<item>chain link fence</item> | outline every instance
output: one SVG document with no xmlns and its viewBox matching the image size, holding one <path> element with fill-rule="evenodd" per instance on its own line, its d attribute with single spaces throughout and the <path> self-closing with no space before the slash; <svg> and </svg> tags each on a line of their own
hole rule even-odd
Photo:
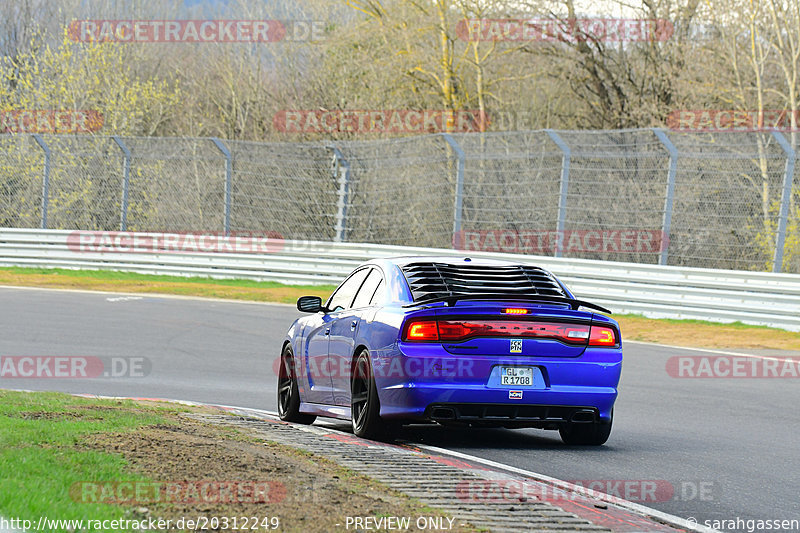
<svg viewBox="0 0 800 533">
<path fill-rule="evenodd" d="M 795 164 L 797 139 L 776 132 L 690 133 L 643 129 L 612 131 L 543 131 L 429 135 L 388 140 L 290 143 L 262 143 L 200 138 L 125 138 L 94 135 L 0 135 L 0 223 L 3 227 L 150 232 L 263 232 L 281 238 L 441 247 L 684 266 L 800 273 L 800 169 Z"/>
</svg>

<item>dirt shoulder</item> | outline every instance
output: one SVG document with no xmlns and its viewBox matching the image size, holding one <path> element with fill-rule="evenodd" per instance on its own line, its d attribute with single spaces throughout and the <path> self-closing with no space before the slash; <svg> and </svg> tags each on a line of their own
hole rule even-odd
<svg viewBox="0 0 800 533">
<path fill-rule="evenodd" d="M 254 434 L 251 429 L 231 425 L 243 419 L 215 408 L 166 403 L 77 397 L 61 393 L 12 391 L 0 389 L 0 513 L 4 518 L 30 521 L 24 530 L 79 533 L 95 531 L 267 531 L 314 532 L 347 531 L 347 517 L 369 518 L 434 516 L 446 520 L 446 515 L 361 473 L 294 445 Z M 454 531 L 474 531 L 458 524 Z"/>
<path fill-rule="evenodd" d="M 80 442 L 83 448 L 122 455 L 133 472 L 178 487 L 173 493 L 179 501 L 144 503 L 138 505 L 136 513 L 143 518 L 154 516 L 175 521 L 192 517 L 227 518 L 251 519 L 246 530 L 267 531 L 277 524 L 280 531 L 315 532 L 345 531 L 347 517 L 430 516 L 445 516 L 396 491 L 323 458 L 275 443 L 259 441 L 230 428 L 198 422 L 181 416 L 177 424 L 150 426 L 133 433 L 92 435 Z M 203 489 L 210 486 L 209 497 L 203 501 Z M 457 527 L 452 531 L 473 531 Z M 201 486 L 195 491 L 195 482 Z"/>
</svg>

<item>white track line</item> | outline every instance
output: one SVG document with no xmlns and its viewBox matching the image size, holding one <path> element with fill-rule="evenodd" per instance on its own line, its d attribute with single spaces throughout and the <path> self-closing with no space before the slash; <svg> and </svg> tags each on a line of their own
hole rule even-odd
<svg viewBox="0 0 800 533">
<path fill-rule="evenodd" d="M 296 308 L 295 304 L 291 304 L 278 302 L 263 302 L 248 300 L 241 300 L 210 297 L 190 296 L 144 292 L 138 293 L 103 291 L 97 290 L 37 287 L 6 285 L 0 285 L 0 289 L 8 289 L 38 291 L 64 292 L 69 293 L 107 295 L 147 298 L 162 298 L 180 300 L 229 303 L 238 304 L 255 305 L 278 306 Z"/>
<path fill-rule="evenodd" d="M 499 470 L 519 474 L 550 485 L 618 506 L 641 515 L 652 517 L 669 524 L 692 531 L 703 533 L 721 533 L 716 530 L 664 512 L 617 497 L 541 474 L 468 454 L 433 446 L 411 442 L 407 443 L 416 448 L 423 449 L 439 455 L 445 455 L 490 467 Z M 277 413 L 264 410 L 227 406 L 228 408 L 253 412 L 268 416 L 272 418 L 277 418 Z M 351 434 L 324 425 L 327 431 L 345 435 Z"/>
<path fill-rule="evenodd" d="M 718 531 L 680 517 L 659 511 L 652 508 L 542 474 L 471 455 L 438 447 L 416 443 L 407 443 L 411 446 L 441 455 L 445 455 L 491 467 L 500 470 L 525 476 L 532 479 L 611 504 L 618 506 L 641 515 L 654 518 L 671 525 L 688 530 L 703 533 L 722 533 Z M 72 393 L 73 396 L 88 398 L 114 400 L 159 401 L 191 406 L 212 407 L 254 413 L 270 419 L 278 419 L 277 413 L 260 409 L 245 407 L 161 398 L 140 398 L 108 396 L 91 394 L 80 394 Z M 325 426 L 317 426 L 318 429 L 343 435 L 352 434 Z M 293 424 L 302 430 L 318 433 L 313 426 L 308 426 Z M 18 392 L 38 392 L 22 389 L 3 389 Z"/>
<path fill-rule="evenodd" d="M 6 289 L 61 292 L 85 294 L 93 294 L 159 298 L 213 302 L 217 302 L 237 304 L 277 306 L 296 308 L 295 304 L 291 304 L 276 302 L 263 302 L 244 300 L 227 299 L 211 297 L 190 296 L 155 293 L 135 293 L 77 289 L 21 286 L 7 285 L 0 285 L 0 289 Z M 624 340 L 624 344 L 635 344 L 657 346 L 667 348 L 719 354 L 775 360 L 783 360 L 772 356 L 767 356 L 715 349 L 697 348 L 631 340 Z M 718 325 L 724 326 L 725 322 Z"/>
<path fill-rule="evenodd" d="M 225 299 L 221 298 L 177 295 L 157 293 L 136 293 L 105 291 L 82 289 L 74 289 L 5 285 L 0 285 L 0 289 L 64 292 L 71 293 L 129 296 L 145 298 L 145 297 L 214 302 L 254 305 L 270 305 L 297 308 L 294 304 L 275 302 L 262 302 L 246 300 Z M 775 357 L 727 351 L 715 349 L 696 348 L 684 346 L 678 346 L 642 341 L 624 340 L 624 343 L 658 346 L 668 348 L 747 357 L 775 360 L 783 360 Z M 724 326 L 725 322 L 718 325 Z"/>
<path fill-rule="evenodd" d="M 413 446 L 442 455 L 446 455 L 491 467 L 496 469 L 519 474 L 550 485 L 618 506 L 641 515 L 652 517 L 669 524 L 692 531 L 707 533 L 719 533 L 718 531 L 680 517 L 659 511 L 655 509 L 629 501 L 578 485 L 541 474 L 468 454 L 428 445 L 413 443 Z"/>
<path fill-rule="evenodd" d="M 501 463 L 459 452 L 432 446 L 414 443 L 414 446 L 439 454 L 447 455 L 502 470 L 526 476 L 538 481 L 553 485 L 557 487 L 604 501 L 685 529 L 705 533 L 717 533 L 715 530 L 677 516 L 662 512 L 658 510 L 583 487 L 541 474 Z M 120 293 L 99 291 L 8 286 L 0 286 L 5 288 L 60 291 L 86 293 L 115 294 L 138 296 L 144 294 L 148 296 L 207 301 L 220 301 L 228 303 L 235 303 L 291 306 L 291 304 L 274 304 L 270 303 L 183 296 L 140 293 Z M 666 348 L 768 360 L 783 361 L 783 358 L 714 349 L 696 348 L 628 340 L 627 343 L 656 346 Z M 277 413 L 245 407 L 214 404 L 205 404 L 180 400 L 158 399 L 156 400 L 191 405 L 208 406 L 248 411 L 272 418 L 277 418 Z M 95 395 L 81 395 L 105 399 L 130 399 Z M 344 434 L 349 434 L 332 428 L 326 430 Z"/>
<path fill-rule="evenodd" d="M 728 351 L 716 349 L 697 348 L 682 346 L 667 345 L 663 344 L 639 341 L 623 340 L 623 345 L 630 343 L 635 344 L 656 346 L 665 348 L 685 350 L 699 352 L 720 354 L 768 360 L 782 361 L 786 358 L 779 357 Z"/>
</svg>

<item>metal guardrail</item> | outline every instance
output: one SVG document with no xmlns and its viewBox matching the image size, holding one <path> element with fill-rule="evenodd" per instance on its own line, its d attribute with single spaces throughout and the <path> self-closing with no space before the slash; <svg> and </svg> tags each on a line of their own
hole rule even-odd
<svg viewBox="0 0 800 533">
<path fill-rule="evenodd" d="M 189 251 L 208 248 L 185 246 L 178 250 L 168 242 L 185 239 L 186 235 L 80 232 L 56 230 L 0 229 L 0 266 L 79 269 L 104 269 L 153 274 L 280 281 L 293 284 L 337 283 L 359 263 L 371 258 L 401 255 L 464 256 L 464 252 L 455 250 L 355 243 L 280 240 L 270 241 L 269 253 L 245 253 L 236 242 L 237 237 L 209 236 L 221 248 L 240 248 L 239 252 Z M 800 275 L 726 270 L 720 270 L 481 252 L 465 252 L 470 257 L 484 257 L 532 263 L 548 269 L 560 277 L 576 295 L 608 307 L 616 313 L 635 313 L 658 318 L 697 319 L 724 322 L 738 321 L 800 331 Z M 121 236 L 159 244 L 130 251 L 113 239 Z M 95 237 L 91 246 L 81 246 L 79 237 L 91 233 Z"/>
<path fill-rule="evenodd" d="M 789 138 L 777 131 L 692 132 L 656 129 L 588 131 L 545 130 L 429 134 L 388 139 L 299 142 L 253 142 L 214 138 L 152 137 L 58 134 L 0 134 L 0 219 L 5 227 L 45 229 L 93 228 L 98 230 L 235 232 L 243 230 L 280 232 L 285 238 L 340 242 L 348 241 L 449 248 L 456 242 L 458 248 L 652 264 L 800 273 L 800 168 L 796 135 Z"/>
</svg>

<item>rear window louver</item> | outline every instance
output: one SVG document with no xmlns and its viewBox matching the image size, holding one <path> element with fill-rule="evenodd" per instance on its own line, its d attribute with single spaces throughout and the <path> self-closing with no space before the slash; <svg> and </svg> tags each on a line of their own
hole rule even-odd
<svg viewBox="0 0 800 533">
<path fill-rule="evenodd" d="M 525 265 L 510 265 L 506 266 L 454 264 L 431 262 L 419 262 L 405 265 L 401 267 L 412 293 L 415 302 L 450 296 L 464 296 L 486 294 L 516 296 L 536 296 L 570 298 L 565 291 L 551 274 L 541 268 Z"/>
</svg>

